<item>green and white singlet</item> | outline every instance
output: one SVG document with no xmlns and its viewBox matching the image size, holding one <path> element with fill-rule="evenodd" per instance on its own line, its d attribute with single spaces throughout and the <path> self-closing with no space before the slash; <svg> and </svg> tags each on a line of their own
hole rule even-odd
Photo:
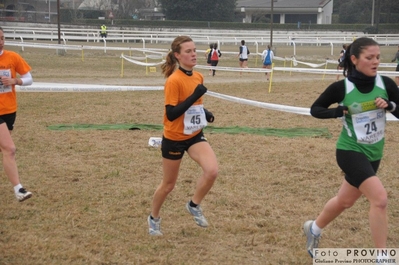
<svg viewBox="0 0 399 265">
<path fill-rule="evenodd" d="M 375 99 L 378 97 L 388 99 L 388 95 L 383 81 L 380 75 L 376 75 L 375 84 L 373 90 L 370 92 L 365 94 L 360 92 L 356 87 L 354 83 L 350 82 L 346 77 L 345 82 L 345 87 L 346 93 L 344 99 L 339 104 L 348 107 L 348 113 L 342 117 L 343 127 L 339 138 L 336 145 L 337 149 L 355 151 L 365 154 L 370 161 L 376 161 L 382 158 L 385 139 L 385 135 L 386 113 L 385 109 L 380 109 L 375 106 Z"/>
</svg>

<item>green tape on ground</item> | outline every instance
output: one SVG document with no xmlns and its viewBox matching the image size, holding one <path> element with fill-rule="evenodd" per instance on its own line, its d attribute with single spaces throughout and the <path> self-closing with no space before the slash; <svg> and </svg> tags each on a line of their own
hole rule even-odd
<svg viewBox="0 0 399 265">
<path fill-rule="evenodd" d="M 268 128 L 255 128 L 234 126 L 230 127 L 221 127 L 207 126 L 204 130 L 205 133 L 214 133 L 237 134 L 252 134 L 269 136 L 286 137 L 318 137 L 331 138 L 331 135 L 327 128 L 290 128 L 286 129 Z M 69 130 L 154 130 L 159 131 L 163 130 L 163 125 L 149 124 L 71 124 L 67 125 L 52 125 L 48 126 L 48 130 L 58 130 L 62 131 Z"/>
<path fill-rule="evenodd" d="M 232 127 L 217 127 L 207 126 L 204 131 L 210 133 L 217 133 L 240 134 L 245 134 L 243 133 L 252 134 L 269 136 L 288 137 L 320 137 L 331 138 L 331 134 L 329 132 L 327 128 L 289 128 L 285 129 L 271 128 L 258 128 L 240 127 L 236 126 Z"/>
</svg>

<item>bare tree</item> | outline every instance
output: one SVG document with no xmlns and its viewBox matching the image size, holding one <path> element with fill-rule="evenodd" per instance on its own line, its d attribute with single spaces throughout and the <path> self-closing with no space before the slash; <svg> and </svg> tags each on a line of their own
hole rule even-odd
<svg viewBox="0 0 399 265">
<path fill-rule="evenodd" d="M 113 10 L 112 0 L 84 0 L 80 6 L 79 5 L 79 9 L 83 9 L 100 10 Z"/>
<path fill-rule="evenodd" d="M 141 8 L 145 7 L 147 1 L 145 0 L 118 0 L 118 8 L 117 13 L 118 17 L 122 18 L 126 18 L 130 17 L 134 14 Z"/>
</svg>

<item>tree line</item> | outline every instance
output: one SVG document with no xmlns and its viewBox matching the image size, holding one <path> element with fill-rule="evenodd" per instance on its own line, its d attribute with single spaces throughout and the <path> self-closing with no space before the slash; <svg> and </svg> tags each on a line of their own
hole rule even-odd
<svg viewBox="0 0 399 265">
<path fill-rule="evenodd" d="M 214 21 L 219 21 L 232 22 L 235 18 L 236 0 L 199 0 L 195 1 L 179 0 L 159 0 L 158 2 L 161 4 L 163 12 L 168 20 L 179 20 Z M 399 23 L 399 1 L 387 0 L 334 0 L 333 13 L 339 16 L 338 23 L 349 24 L 361 23 L 366 24 L 371 22 L 372 15 L 374 14 L 374 23 Z M 373 10 L 373 2 L 374 4 L 374 13 Z"/>
<path fill-rule="evenodd" d="M 352 24 L 359 23 L 370 23 L 374 13 L 374 19 L 372 24 L 387 23 L 399 23 L 399 1 L 387 0 L 334 0 L 333 13 L 339 15 L 339 23 Z M 374 4 L 374 12 L 373 11 L 373 2 Z"/>
<path fill-rule="evenodd" d="M 165 16 L 167 20 L 194 21 L 207 21 L 230 22 L 238 21 L 237 16 L 242 12 L 236 12 L 236 0 L 198 0 L 194 1 L 180 0 L 110 0 L 119 7 L 115 12 L 117 18 L 131 18 L 134 14 L 138 19 L 140 15 L 138 11 L 143 8 L 147 8 L 151 9 L 161 6 L 161 10 Z M 338 18 L 332 23 L 353 24 L 362 24 L 399 23 L 399 1 L 395 0 L 334 0 L 333 5 L 333 15 Z M 263 14 L 267 18 L 256 22 L 269 22 L 270 18 L 270 14 Z M 371 23 L 372 15 L 374 18 L 374 23 Z M 108 0 L 99 0 L 102 1 L 110 1 Z"/>
</svg>

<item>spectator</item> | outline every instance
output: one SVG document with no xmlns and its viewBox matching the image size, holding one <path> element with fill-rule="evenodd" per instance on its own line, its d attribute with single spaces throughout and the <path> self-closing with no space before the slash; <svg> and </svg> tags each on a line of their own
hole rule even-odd
<svg viewBox="0 0 399 265">
<path fill-rule="evenodd" d="M 100 32 L 101 38 L 106 38 L 107 36 L 107 28 L 105 24 L 104 24 L 102 25 L 101 26 L 101 30 Z"/>
</svg>

